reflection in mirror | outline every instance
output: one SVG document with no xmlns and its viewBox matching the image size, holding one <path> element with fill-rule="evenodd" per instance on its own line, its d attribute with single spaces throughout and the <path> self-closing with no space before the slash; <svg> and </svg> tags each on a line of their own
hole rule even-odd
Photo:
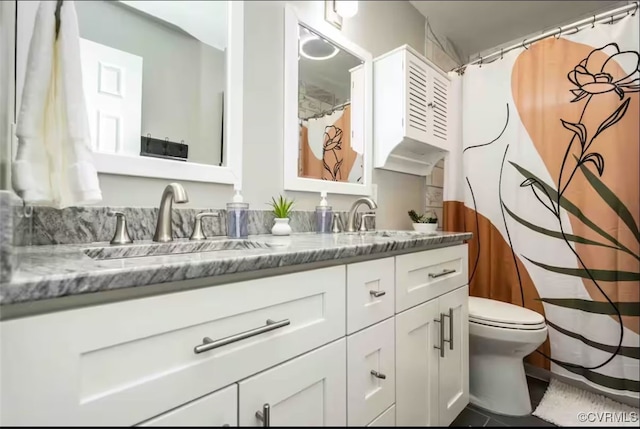
<svg viewBox="0 0 640 429">
<path fill-rule="evenodd" d="M 340 182 L 363 183 L 364 137 L 362 133 L 364 118 L 363 106 L 364 102 L 364 72 L 363 61 L 299 24 L 298 95 L 299 144 L 298 169 L 298 177 L 312 178 Z"/>
<path fill-rule="evenodd" d="M 93 144 L 96 152 L 138 156 L 146 156 L 211 165 L 223 165 L 225 157 L 223 106 L 226 79 L 225 68 L 227 49 L 227 1 L 84 1 L 76 3 L 81 40 L 81 55 L 85 95 L 88 109 Z"/>
</svg>

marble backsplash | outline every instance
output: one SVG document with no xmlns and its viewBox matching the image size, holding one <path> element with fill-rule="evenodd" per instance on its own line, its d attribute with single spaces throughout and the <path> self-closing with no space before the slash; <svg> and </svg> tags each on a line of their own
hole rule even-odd
<svg viewBox="0 0 640 429">
<path fill-rule="evenodd" d="M 71 244 L 110 241 L 115 231 L 115 218 L 106 215 L 111 209 L 125 212 L 130 235 L 133 240 L 151 240 L 155 230 L 158 208 L 90 207 L 72 207 L 60 210 L 46 207 L 34 207 L 30 216 L 26 216 L 22 207 L 14 207 L 14 243 L 19 246 L 30 245 Z M 174 206 L 172 214 L 173 233 L 175 238 L 190 237 L 196 214 L 205 211 L 220 211 L 221 217 L 203 218 L 203 231 L 207 237 L 226 236 L 226 210 L 204 209 L 184 209 Z M 249 235 L 269 234 L 273 225 L 274 214 L 267 210 L 249 210 Z M 294 233 L 315 231 L 315 211 L 293 211 L 290 217 L 290 224 Z M 375 219 L 367 219 L 368 229 L 374 229 Z M 347 216 L 347 212 L 339 212 L 344 226 Z"/>
<path fill-rule="evenodd" d="M 12 201 L 12 195 L 9 191 L 0 191 L 0 283 L 10 281 L 14 267 L 15 257 L 13 253 L 13 244 Z"/>
</svg>

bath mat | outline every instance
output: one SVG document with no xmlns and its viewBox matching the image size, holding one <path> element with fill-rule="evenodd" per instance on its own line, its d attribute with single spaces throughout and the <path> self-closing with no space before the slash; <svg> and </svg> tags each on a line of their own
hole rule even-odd
<svg viewBox="0 0 640 429">
<path fill-rule="evenodd" d="M 612 400 L 602 395 L 596 394 L 552 379 L 549 386 L 536 410 L 531 414 L 559 426 L 629 426 L 638 427 L 640 414 L 638 409 Z"/>
</svg>

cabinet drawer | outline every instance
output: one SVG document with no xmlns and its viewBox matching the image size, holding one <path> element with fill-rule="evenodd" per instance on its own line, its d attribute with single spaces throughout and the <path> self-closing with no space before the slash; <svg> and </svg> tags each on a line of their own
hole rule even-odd
<svg viewBox="0 0 640 429">
<path fill-rule="evenodd" d="M 368 425 L 368 427 L 396 427 L 396 420 L 395 403 Z"/>
<path fill-rule="evenodd" d="M 164 426 L 177 427 L 189 426 L 206 427 L 237 426 L 237 395 L 238 393 L 237 384 L 232 385 L 182 406 L 138 425 L 142 427 L 160 427 Z"/>
<path fill-rule="evenodd" d="M 352 333 L 392 316 L 394 312 L 394 304 L 395 262 L 393 257 L 347 265 L 347 334 Z"/>
<path fill-rule="evenodd" d="M 394 319 L 392 318 L 347 337 L 347 341 L 348 421 L 349 426 L 363 426 L 369 423 L 395 402 L 395 362 L 394 339 Z"/>
<path fill-rule="evenodd" d="M 270 426 L 295 426 L 299 427 L 314 426 L 346 426 L 346 370 L 345 365 L 346 353 L 345 340 L 341 339 L 335 342 L 256 375 L 239 383 L 239 426 L 269 426 L 255 414 L 263 411 L 266 403 L 269 407 Z"/>
<path fill-rule="evenodd" d="M 230 284 L 3 322 L 1 326 L 3 343 L 12 345 L 1 349 L 1 390 L 12 394 L 2 395 L 0 411 L 5 425 L 90 425 L 96 422 L 106 425 L 131 425 L 152 417 L 345 335 L 345 266 L 317 270 Z M 196 354 L 194 349 L 208 336 L 213 341 L 235 337 L 241 338 L 211 350 Z M 291 324 L 257 335 L 240 335 L 265 326 L 268 319 L 276 321 L 288 320 Z"/>
<path fill-rule="evenodd" d="M 466 284 L 468 280 L 468 261 L 467 244 L 454 246 L 401 255 L 396 257 L 396 283 L 395 287 L 396 293 L 395 308 L 397 313 L 441 295 Z"/>
</svg>

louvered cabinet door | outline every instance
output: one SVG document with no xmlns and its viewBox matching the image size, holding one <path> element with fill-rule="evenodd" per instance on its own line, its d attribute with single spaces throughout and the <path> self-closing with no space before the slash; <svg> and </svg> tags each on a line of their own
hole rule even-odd
<svg viewBox="0 0 640 429">
<path fill-rule="evenodd" d="M 422 142 L 427 142 L 429 135 L 429 109 L 428 105 L 430 101 L 429 88 L 429 69 L 426 63 L 408 51 L 405 52 L 404 68 L 406 83 L 406 91 L 404 125 L 407 136 L 415 140 Z"/>
<path fill-rule="evenodd" d="M 429 69 L 428 74 L 428 115 L 427 113 L 428 125 L 427 129 L 428 135 L 426 141 L 436 146 L 448 149 L 447 141 L 448 139 L 448 123 L 449 93 L 450 81 L 444 76 L 433 69 Z"/>
</svg>

